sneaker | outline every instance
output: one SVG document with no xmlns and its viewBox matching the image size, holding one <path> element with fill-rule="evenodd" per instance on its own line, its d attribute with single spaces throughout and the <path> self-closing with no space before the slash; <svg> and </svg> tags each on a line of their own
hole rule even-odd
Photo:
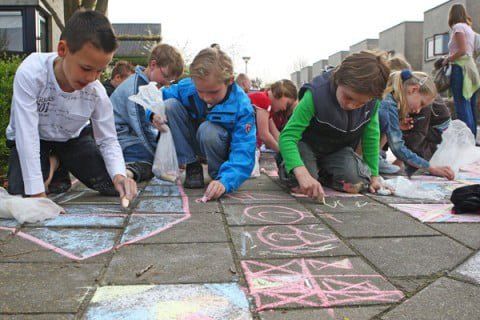
<svg viewBox="0 0 480 320">
<path fill-rule="evenodd" d="M 385 159 L 381 157 L 379 159 L 379 172 L 383 174 L 394 174 L 399 172 L 401 168 L 399 166 L 391 164 Z"/>
<path fill-rule="evenodd" d="M 195 163 L 187 164 L 186 171 L 186 175 L 184 184 L 185 188 L 193 189 L 198 188 L 204 188 L 205 186 L 204 182 L 203 169 L 202 165 L 198 162 L 193 162 Z"/>
</svg>

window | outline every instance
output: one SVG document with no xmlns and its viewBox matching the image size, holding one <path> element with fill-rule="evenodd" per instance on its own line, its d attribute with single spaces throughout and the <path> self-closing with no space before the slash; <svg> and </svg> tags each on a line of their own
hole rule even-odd
<svg viewBox="0 0 480 320">
<path fill-rule="evenodd" d="M 435 59 L 438 56 L 444 55 L 448 53 L 448 49 L 449 33 L 444 33 L 440 34 L 437 34 L 432 37 L 425 39 L 425 60 L 427 61 Z"/>
<path fill-rule="evenodd" d="M 48 52 L 49 50 L 48 46 L 47 27 L 47 21 L 45 17 L 38 11 L 36 11 L 36 48 L 37 52 Z"/>
<path fill-rule="evenodd" d="M 0 11 L 0 51 L 8 51 L 21 52 L 24 50 L 23 35 L 22 11 Z"/>
</svg>

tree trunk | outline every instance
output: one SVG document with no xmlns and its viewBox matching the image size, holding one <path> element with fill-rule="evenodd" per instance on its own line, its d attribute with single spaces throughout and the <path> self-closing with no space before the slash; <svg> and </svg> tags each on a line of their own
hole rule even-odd
<svg viewBox="0 0 480 320">
<path fill-rule="evenodd" d="M 68 21 L 68 20 L 79 7 L 79 1 L 77 0 L 64 0 L 64 20 L 65 22 Z"/>
<path fill-rule="evenodd" d="M 83 8 L 93 10 L 94 8 L 95 2 L 97 1 L 93 0 L 83 0 L 82 2 L 81 0 L 81 5 L 79 5 Z"/>
<path fill-rule="evenodd" d="M 106 14 L 108 7 L 108 0 L 97 0 L 95 11 L 99 12 L 105 15 L 107 15 Z"/>
</svg>

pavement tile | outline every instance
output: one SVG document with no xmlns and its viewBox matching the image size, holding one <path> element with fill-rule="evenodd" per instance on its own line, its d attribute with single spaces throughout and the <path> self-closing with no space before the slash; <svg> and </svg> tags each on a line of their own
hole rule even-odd
<svg viewBox="0 0 480 320">
<path fill-rule="evenodd" d="M 183 199 L 180 197 L 156 198 L 151 197 L 147 198 L 141 198 L 135 209 L 132 211 L 135 213 L 143 212 L 148 213 L 184 213 L 183 203 Z"/>
<path fill-rule="evenodd" d="M 329 256 L 356 255 L 323 224 L 312 224 L 310 225 L 281 225 L 238 227 L 234 227 L 230 228 L 233 242 L 237 253 L 242 259 L 261 258 L 299 257 L 306 256 Z"/>
<path fill-rule="evenodd" d="M 466 261 L 451 273 L 454 277 L 455 276 L 468 279 L 468 280 L 476 282 L 478 284 L 480 284 L 480 252 L 478 252 L 475 254 Z"/>
<path fill-rule="evenodd" d="M 443 319 L 466 320 L 477 319 L 480 314 L 480 303 L 478 303 L 480 295 L 480 287 L 446 278 L 441 278 L 436 281 L 420 292 L 383 316 L 382 320 L 396 320 L 411 319 L 420 320 Z"/>
<path fill-rule="evenodd" d="M 297 320 L 318 319 L 341 320 L 369 320 L 386 309 L 388 307 L 350 307 L 346 308 L 313 309 L 297 310 L 286 310 L 278 311 L 272 310 L 259 313 L 261 320 Z"/>
<path fill-rule="evenodd" d="M 71 204 L 73 205 L 68 204 L 62 206 L 66 212 L 66 213 L 71 214 L 117 214 L 121 213 L 124 214 L 127 212 L 118 203 L 116 204 L 105 205 L 101 204 L 94 205 L 88 204 Z"/>
<path fill-rule="evenodd" d="M 162 232 L 162 231 L 172 227 L 190 217 L 189 215 L 181 214 L 132 214 L 122 236 L 120 243 L 123 244 L 136 242 Z"/>
<path fill-rule="evenodd" d="M 410 276 L 428 276 L 438 272 L 449 270 L 454 267 L 469 255 L 472 251 L 450 239 L 445 237 L 417 237 L 413 238 L 386 238 L 364 239 L 353 239 L 349 241 L 363 256 L 389 277 Z"/>
<path fill-rule="evenodd" d="M 236 204 L 272 204 L 287 203 L 291 203 L 297 200 L 286 192 L 264 191 L 260 192 L 254 191 L 238 191 L 233 193 L 227 194 L 219 199 L 223 206 L 227 205 Z"/>
<path fill-rule="evenodd" d="M 145 196 L 164 197 L 169 197 L 173 196 L 177 197 L 182 195 L 177 185 L 147 185 L 140 194 L 141 197 Z"/>
<path fill-rule="evenodd" d="M 96 279 L 104 266 L 100 264 L 60 264 L 0 263 L 0 282 L 3 288 L 9 288 L 0 290 L 0 313 L 76 313 L 87 294 L 92 290 Z"/>
<path fill-rule="evenodd" d="M 432 224 L 428 224 L 432 227 L 446 234 L 460 242 L 472 248 L 476 249 L 480 249 L 480 224 L 478 223 L 436 223 Z"/>
<path fill-rule="evenodd" d="M 260 225 L 283 224 L 309 224 L 318 223 L 321 221 L 311 213 L 303 206 L 294 202 L 293 203 L 272 205 L 273 204 L 239 205 L 226 205 L 223 210 L 226 216 L 229 225 Z"/>
<path fill-rule="evenodd" d="M 56 202 L 61 205 L 68 204 L 119 204 L 119 198 L 115 196 L 105 196 L 95 191 L 91 190 L 85 190 L 78 192 L 70 192 L 66 194 L 62 197 L 56 199 Z"/>
<path fill-rule="evenodd" d="M 261 175 L 261 176 L 254 178 L 249 179 L 244 182 L 237 191 L 277 191 L 283 193 L 285 192 L 285 189 L 284 189 L 265 175 Z"/>
<path fill-rule="evenodd" d="M 116 319 L 199 319 L 240 319 L 245 320 L 252 319 L 245 294 L 236 283 L 213 283 L 209 284 L 187 284 L 153 285 L 117 286 L 107 286 L 98 288 L 89 305 L 83 319 L 103 319 L 107 318 Z"/>
<path fill-rule="evenodd" d="M 120 248 L 114 256 L 107 270 L 103 283 L 116 285 L 133 284 L 201 283 L 226 282 L 233 281 L 236 277 L 230 270 L 234 265 L 228 243 L 192 243 L 186 244 L 140 245 L 132 245 Z M 152 268 L 141 276 L 137 278 L 136 273 L 144 269 L 151 264 Z"/>
<path fill-rule="evenodd" d="M 427 235 L 440 235 L 436 231 L 422 224 L 402 213 L 387 210 L 380 213 L 360 212 L 351 213 L 321 214 L 319 215 L 324 221 L 344 237 L 369 237 L 402 236 Z"/>
<path fill-rule="evenodd" d="M 392 209 L 365 196 L 359 197 L 328 197 L 325 199 L 326 205 L 321 204 L 311 199 L 307 198 L 298 198 L 299 202 L 303 203 L 306 207 L 316 213 L 328 213 L 332 214 L 337 213 L 349 213 L 370 212 L 374 212 L 380 214 L 386 211 L 392 211 Z"/>
<path fill-rule="evenodd" d="M 70 320 L 75 318 L 75 314 L 28 314 L 8 315 L 9 316 L 0 314 L 0 318 L 2 319 L 17 320 Z"/>
<path fill-rule="evenodd" d="M 54 251 L 17 236 L 15 236 L 0 245 L 0 262 L 34 262 L 57 263 L 69 263 L 73 260 Z M 105 263 L 109 258 L 105 255 L 100 255 L 88 259 L 82 260 L 83 263 Z"/>
<path fill-rule="evenodd" d="M 389 277 L 390 282 L 392 282 L 397 288 L 401 290 L 408 296 L 410 296 L 414 294 L 434 281 L 436 279 L 428 278 L 401 278 Z"/>
<path fill-rule="evenodd" d="M 53 219 L 49 219 L 39 223 L 26 223 L 25 226 L 32 227 L 74 227 L 97 228 L 118 228 L 122 227 L 125 221 L 126 215 L 124 214 L 117 214 L 107 215 L 103 214 L 99 215 L 85 214 L 62 214 Z"/>
<path fill-rule="evenodd" d="M 450 203 L 449 199 L 434 200 L 430 199 L 424 199 L 408 198 L 393 196 L 384 196 L 372 194 L 368 194 L 368 197 L 385 204 L 443 204 Z"/>
<path fill-rule="evenodd" d="M 204 242 L 227 242 L 227 238 L 221 213 L 204 213 L 202 214 L 194 214 L 177 224 L 172 225 L 161 232 L 157 234 L 140 241 L 139 243 L 181 243 Z M 127 228 L 126 233 L 128 233 L 133 223 L 140 215 L 132 215 L 129 226 Z M 141 228 L 141 232 L 145 232 L 145 225 L 136 224 Z M 146 215 L 141 215 L 141 218 L 149 217 Z M 155 219 L 159 217 L 159 215 L 155 215 Z"/>
<path fill-rule="evenodd" d="M 403 298 L 403 293 L 399 291 L 385 279 L 359 258 L 353 257 L 351 258 L 327 258 L 283 260 L 243 260 L 241 264 L 247 281 L 249 293 L 254 299 L 258 310 L 262 311 L 271 309 L 309 307 L 333 308 L 339 306 L 382 304 L 396 303 Z"/>
<path fill-rule="evenodd" d="M 11 231 L 5 230 L 0 229 L 0 241 L 4 241 L 9 238 L 12 234 L 12 232 Z"/>
</svg>

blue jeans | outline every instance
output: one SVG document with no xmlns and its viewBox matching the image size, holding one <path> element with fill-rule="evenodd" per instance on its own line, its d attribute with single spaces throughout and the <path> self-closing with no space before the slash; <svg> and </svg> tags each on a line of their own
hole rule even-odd
<svg viewBox="0 0 480 320">
<path fill-rule="evenodd" d="M 134 176 L 136 182 L 140 182 L 148 180 L 153 177 L 152 170 L 152 166 L 154 157 L 151 154 L 145 147 L 142 143 L 138 143 L 127 147 L 123 149 L 123 153 L 126 164 L 127 169 L 133 172 Z"/>
<path fill-rule="evenodd" d="M 462 68 L 455 64 L 452 65 L 451 82 L 451 89 L 454 100 L 454 104 L 456 113 L 458 119 L 464 122 L 470 129 L 475 137 L 477 132 L 476 109 L 476 92 L 468 101 L 463 95 L 463 82 L 464 78 Z"/>
<path fill-rule="evenodd" d="M 169 99 L 165 101 L 167 120 L 174 140 L 178 161 L 180 165 L 193 163 L 198 161 L 197 156 L 201 156 L 207 159 L 209 175 L 215 180 L 221 165 L 228 160 L 231 138 L 229 132 L 224 128 L 218 124 L 207 121 L 202 122 L 197 128 L 194 120 L 190 116 L 187 109 L 176 99 Z"/>
</svg>

